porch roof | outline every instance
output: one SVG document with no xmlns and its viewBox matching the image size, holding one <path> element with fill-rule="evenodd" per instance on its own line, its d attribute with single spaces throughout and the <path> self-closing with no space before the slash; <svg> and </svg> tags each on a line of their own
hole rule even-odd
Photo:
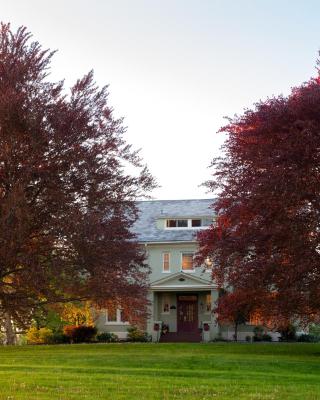
<svg viewBox="0 0 320 400">
<path fill-rule="evenodd" d="M 153 291 L 178 291 L 182 292 L 187 291 L 199 291 L 212 290 L 218 287 L 210 280 L 204 279 L 198 276 L 195 276 L 189 273 L 179 272 L 180 273 L 173 274 L 165 278 L 155 281 L 151 283 L 150 288 Z"/>
</svg>

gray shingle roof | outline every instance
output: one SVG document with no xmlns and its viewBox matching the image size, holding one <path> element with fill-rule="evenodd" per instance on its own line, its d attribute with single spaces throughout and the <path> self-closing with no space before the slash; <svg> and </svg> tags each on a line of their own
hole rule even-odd
<svg viewBox="0 0 320 400">
<path fill-rule="evenodd" d="M 141 242 L 158 242 L 181 241 L 194 241 L 197 230 L 191 229 L 185 229 L 169 230 L 157 228 L 156 219 L 175 218 L 179 217 L 184 218 L 192 218 L 196 217 L 209 218 L 213 218 L 213 211 L 210 207 L 213 203 L 215 199 L 196 199 L 192 200 L 164 200 L 142 201 L 137 202 L 140 217 L 133 226 L 132 231 L 137 235 L 137 239 Z"/>
</svg>

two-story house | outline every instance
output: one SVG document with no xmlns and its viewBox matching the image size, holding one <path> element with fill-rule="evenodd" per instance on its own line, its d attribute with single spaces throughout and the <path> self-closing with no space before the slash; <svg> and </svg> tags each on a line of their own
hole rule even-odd
<svg viewBox="0 0 320 400">
<path fill-rule="evenodd" d="M 147 261 L 151 269 L 149 296 L 149 318 L 146 322 L 146 330 L 152 337 L 152 341 L 208 341 L 221 337 L 225 339 L 234 340 L 234 326 L 219 326 L 216 320 L 216 316 L 213 312 L 214 305 L 218 297 L 218 288 L 211 279 L 211 265 L 210 260 L 201 267 L 194 267 L 193 258 L 198 249 L 196 235 L 201 229 L 206 229 L 212 224 L 214 217 L 212 207 L 213 199 L 202 199 L 200 200 L 166 200 L 142 201 L 137 203 L 140 212 L 139 217 L 132 229 L 141 245 L 145 249 L 147 256 Z M 109 312 L 105 310 L 96 321 L 96 325 L 99 331 L 106 331 L 115 333 L 121 339 L 126 339 L 129 323 L 122 320 L 121 310 Z M 240 326 L 238 330 L 238 340 L 245 340 L 248 336 L 252 337 L 253 333 L 254 321 Z M 273 336 L 273 340 L 278 340 L 278 335 L 268 332 Z"/>
<path fill-rule="evenodd" d="M 158 201 L 145 201 L 139 203 L 140 217 L 133 228 L 140 243 L 145 246 L 148 257 L 148 262 L 151 268 L 149 297 L 151 302 L 150 317 L 147 324 L 147 330 L 152 336 L 154 341 L 159 340 L 161 328 L 165 327 L 168 333 L 162 336 L 161 340 L 179 340 L 196 341 L 213 339 L 218 333 L 218 327 L 211 309 L 218 295 L 217 287 L 211 281 L 210 261 L 202 267 L 195 268 L 193 259 L 197 249 L 196 234 L 201 229 L 206 229 L 213 221 L 212 199 L 206 200 L 180 200 Z M 205 323 L 206 334 L 201 335 Z"/>
<path fill-rule="evenodd" d="M 212 307 L 218 296 L 216 285 L 211 281 L 210 262 L 202 267 L 195 268 L 193 259 L 197 249 L 196 235 L 199 230 L 205 229 L 213 222 L 212 199 L 203 200 L 172 200 L 144 201 L 138 202 L 139 218 L 132 228 L 139 242 L 145 249 L 148 259 L 148 263 L 151 269 L 149 297 L 150 303 L 149 318 L 146 325 L 147 331 L 152 337 L 153 341 L 158 341 L 162 331 L 168 331 L 166 335 L 162 335 L 161 341 L 173 341 L 177 340 L 194 341 L 208 341 L 218 336 L 218 326 L 212 311 Z M 100 317 L 97 324 L 99 330 L 113 332 L 121 338 L 125 338 L 128 326 L 127 322 L 121 320 L 121 314 L 119 310 L 117 313 L 107 314 Z"/>
</svg>

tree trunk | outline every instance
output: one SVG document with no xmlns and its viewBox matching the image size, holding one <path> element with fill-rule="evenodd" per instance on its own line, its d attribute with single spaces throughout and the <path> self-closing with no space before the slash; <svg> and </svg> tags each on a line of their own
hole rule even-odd
<svg viewBox="0 0 320 400">
<path fill-rule="evenodd" d="M 16 344 L 16 337 L 10 314 L 7 312 L 5 313 L 4 324 L 6 336 L 5 344 L 8 345 L 12 345 Z"/>
</svg>

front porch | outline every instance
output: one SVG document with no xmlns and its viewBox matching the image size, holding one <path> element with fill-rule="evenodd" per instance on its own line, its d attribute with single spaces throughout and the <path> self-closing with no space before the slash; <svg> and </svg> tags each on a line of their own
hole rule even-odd
<svg viewBox="0 0 320 400">
<path fill-rule="evenodd" d="M 213 306 L 217 298 L 218 294 L 217 288 L 210 281 L 182 272 L 152 283 L 149 295 L 150 304 L 150 316 L 147 326 L 148 333 L 151 335 L 154 342 L 198 342 L 202 341 L 207 342 L 218 336 L 218 326 L 216 322 L 215 316 L 212 312 Z"/>
</svg>

